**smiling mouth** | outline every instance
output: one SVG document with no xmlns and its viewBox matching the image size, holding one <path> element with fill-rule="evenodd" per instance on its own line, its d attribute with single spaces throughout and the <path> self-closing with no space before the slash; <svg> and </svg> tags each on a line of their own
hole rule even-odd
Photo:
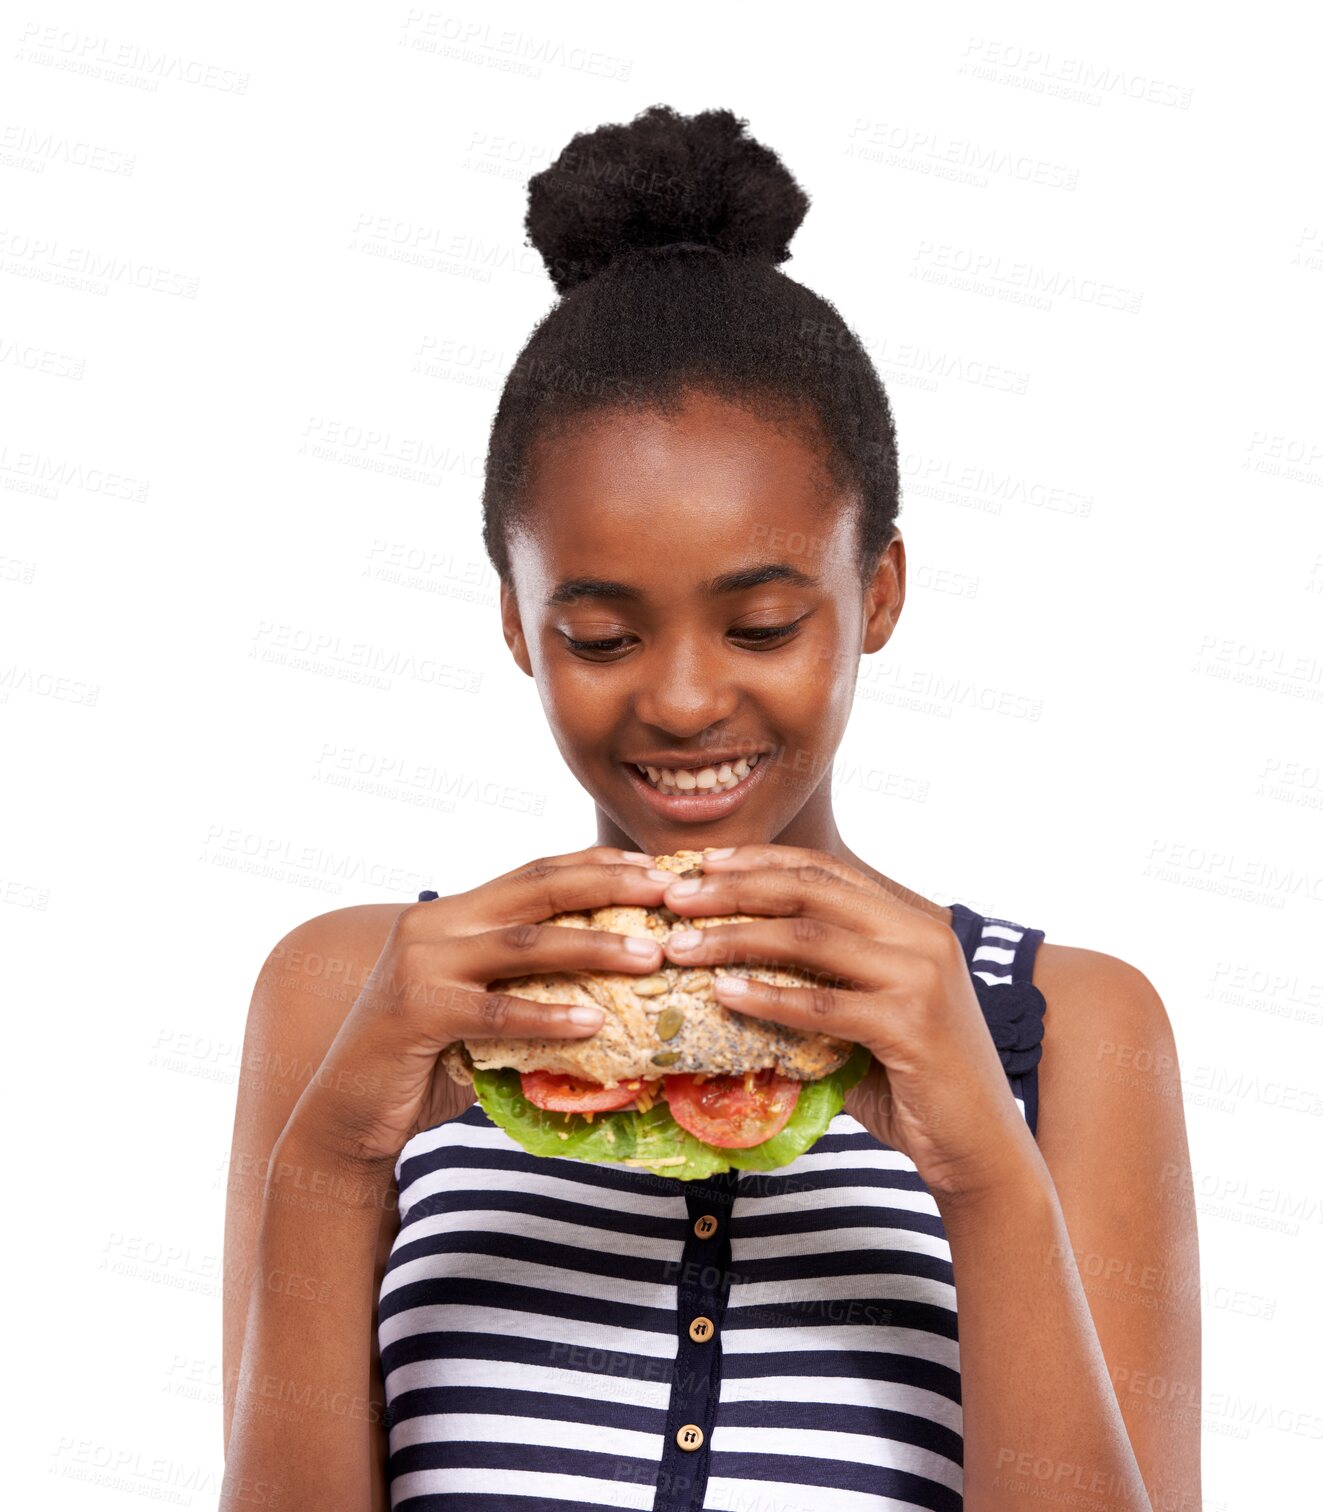
<svg viewBox="0 0 1323 1512">
<path fill-rule="evenodd" d="M 628 763 L 649 785 L 666 796 L 700 796 L 728 791 L 738 786 L 756 767 L 763 753 L 755 753 L 751 758 L 742 757 L 732 762 L 723 762 L 698 768 L 680 768 L 676 769 Z"/>
</svg>

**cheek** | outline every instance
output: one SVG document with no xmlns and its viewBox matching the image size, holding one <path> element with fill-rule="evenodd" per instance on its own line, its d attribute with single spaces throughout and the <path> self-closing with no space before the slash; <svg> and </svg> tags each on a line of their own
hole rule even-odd
<svg viewBox="0 0 1323 1512">
<path fill-rule="evenodd" d="M 584 742 L 602 729 L 609 728 L 615 716 L 616 700 L 608 691 L 604 680 L 577 675 L 572 667 L 543 663 L 538 686 L 544 711 L 553 728 L 571 735 L 576 743 Z"/>
</svg>

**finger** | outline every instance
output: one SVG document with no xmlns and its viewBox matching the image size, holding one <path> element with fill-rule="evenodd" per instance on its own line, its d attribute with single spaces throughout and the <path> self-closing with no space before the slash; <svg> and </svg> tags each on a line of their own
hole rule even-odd
<svg viewBox="0 0 1323 1512">
<path fill-rule="evenodd" d="M 856 1043 L 864 1043 L 869 1032 L 869 1014 L 866 1000 L 857 992 L 824 985 L 787 988 L 747 978 L 717 977 L 717 1000 L 732 1010 L 784 1026 L 818 1034 L 825 1034 Z"/>
<path fill-rule="evenodd" d="M 768 842 L 744 844 L 732 848 L 729 856 L 714 856 L 705 851 L 702 863 L 704 870 L 716 874 L 762 868 L 806 869 L 810 875 L 817 871 L 831 874 L 852 885 L 864 888 L 877 887 L 877 881 L 857 868 L 825 851 Z"/>
<path fill-rule="evenodd" d="M 566 983 L 565 1002 L 545 1002 L 541 999 L 448 982 L 409 997 L 408 1013 L 411 1024 L 425 1026 L 426 1038 L 433 1039 L 438 1049 L 457 1040 L 497 1037 L 526 1039 L 587 1037 L 598 1030 L 604 1018 L 603 1010 L 572 984 Z"/>
<path fill-rule="evenodd" d="M 577 864 L 628 864 L 645 870 L 655 866 L 655 858 L 642 852 L 634 852 L 603 845 L 595 845 L 578 851 L 538 858 L 531 862 L 526 862 L 490 880 L 497 883 L 515 880 L 532 868 L 547 866 L 565 866 Z"/>
<path fill-rule="evenodd" d="M 895 891 L 897 886 L 878 874 L 868 874 L 824 852 L 799 847 L 754 844 L 733 848 L 732 856 L 711 866 L 704 859 L 705 882 L 763 876 L 782 879 L 786 889 L 798 882 L 802 897 L 811 902 L 828 896 L 834 900 L 829 916 L 866 934 L 890 940 L 903 940 L 911 929 L 921 932 L 930 927 L 933 916 L 926 908 Z M 694 913 L 694 907 L 682 908 L 671 883 L 665 900 L 672 911 Z M 734 911 L 756 912 L 753 906 Z M 745 864 L 740 864 L 741 855 L 749 858 Z M 947 932 L 946 924 L 937 933 Z M 692 895 L 702 899 L 703 892 Z"/>
<path fill-rule="evenodd" d="M 577 852 L 567 853 L 555 859 L 563 863 L 574 861 L 585 861 L 607 863 L 623 861 L 650 868 L 655 865 L 656 857 L 646 852 L 630 851 L 604 845 L 596 845 Z"/>
<path fill-rule="evenodd" d="M 714 924 L 698 930 L 698 940 L 688 946 L 681 943 L 679 929 L 666 942 L 666 957 L 685 965 L 782 964 L 816 980 L 842 982 L 854 988 L 877 987 L 886 977 L 889 952 L 851 930 L 814 918 L 798 917 L 791 921 L 759 919 L 731 924 Z"/>
<path fill-rule="evenodd" d="M 466 895 L 464 922 L 470 931 L 490 930 L 494 925 L 539 922 L 563 913 L 581 912 L 607 906 L 656 907 L 673 873 L 623 860 L 572 861 L 562 864 L 555 858 L 541 858 Z"/>
<path fill-rule="evenodd" d="M 446 953 L 452 969 L 463 981 L 482 986 L 518 977 L 570 972 L 625 972 L 638 975 L 657 971 L 663 963 L 663 949 L 657 941 L 600 929 L 526 921 L 449 942 Z"/>
<path fill-rule="evenodd" d="M 690 919 L 727 914 L 814 917 L 892 945 L 905 943 L 916 922 L 911 909 L 902 913 L 888 908 L 885 901 L 879 901 L 876 889 L 863 889 L 834 874 L 828 874 L 815 866 L 808 868 L 781 867 L 725 872 L 691 880 L 699 883 L 695 890 L 683 892 L 679 881 L 666 885 L 662 901 L 671 911 Z"/>
<path fill-rule="evenodd" d="M 823 851 L 768 843 L 733 847 L 731 856 L 720 858 L 704 855 L 703 870 L 712 875 L 732 875 L 762 869 L 793 873 L 811 888 L 832 877 L 856 888 L 868 898 L 873 914 L 901 920 L 927 916 L 925 910 L 902 896 L 896 885 L 878 873 L 867 872 Z"/>
<path fill-rule="evenodd" d="M 550 1004 L 523 998 L 514 994 L 488 992 L 474 995 L 473 1027 L 460 1037 L 467 1038 L 503 1038 L 526 1039 L 555 1038 L 584 1038 L 596 1033 L 604 1019 L 604 1013 L 600 1006 L 586 1000 L 580 1003 Z"/>
</svg>

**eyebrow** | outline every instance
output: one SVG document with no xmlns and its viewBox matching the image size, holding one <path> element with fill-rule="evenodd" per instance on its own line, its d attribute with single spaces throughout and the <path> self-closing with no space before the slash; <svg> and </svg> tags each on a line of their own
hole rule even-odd
<svg viewBox="0 0 1323 1512">
<path fill-rule="evenodd" d="M 812 588 L 820 585 L 820 579 L 789 564 L 781 562 L 770 562 L 731 571 L 698 584 L 700 595 L 709 598 L 740 592 L 772 582 L 783 582 L 795 587 Z M 580 576 L 562 581 L 544 601 L 548 607 L 586 598 L 590 599 L 640 601 L 647 597 L 640 589 L 621 582 L 589 576 Z"/>
</svg>

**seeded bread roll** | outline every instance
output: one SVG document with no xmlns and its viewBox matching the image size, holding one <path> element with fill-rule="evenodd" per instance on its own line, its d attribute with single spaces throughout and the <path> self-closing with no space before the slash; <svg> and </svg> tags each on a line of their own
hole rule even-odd
<svg viewBox="0 0 1323 1512">
<path fill-rule="evenodd" d="M 630 1078 L 656 1079 L 675 1073 L 737 1074 L 769 1067 L 797 1081 L 817 1080 L 842 1066 L 854 1048 L 851 1042 L 782 1026 L 729 1009 L 713 997 L 713 981 L 720 975 L 744 976 L 791 988 L 813 985 L 804 975 L 784 967 L 756 967 L 740 961 L 731 966 L 682 966 L 665 961 L 656 973 L 575 972 L 524 976 L 491 983 L 489 989 L 537 1002 L 598 1005 L 606 1011 L 600 1030 L 586 1039 L 473 1039 L 452 1044 L 442 1052 L 441 1060 L 454 1080 L 471 1085 L 473 1068 L 544 1069 L 611 1086 Z M 746 921 L 750 914 L 684 918 L 665 907 L 614 906 L 560 914 L 546 922 L 567 928 L 589 928 L 665 941 L 675 930 Z M 682 850 L 655 859 L 654 866 L 684 875 L 701 875 L 703 854 Z"/>
</svg>

